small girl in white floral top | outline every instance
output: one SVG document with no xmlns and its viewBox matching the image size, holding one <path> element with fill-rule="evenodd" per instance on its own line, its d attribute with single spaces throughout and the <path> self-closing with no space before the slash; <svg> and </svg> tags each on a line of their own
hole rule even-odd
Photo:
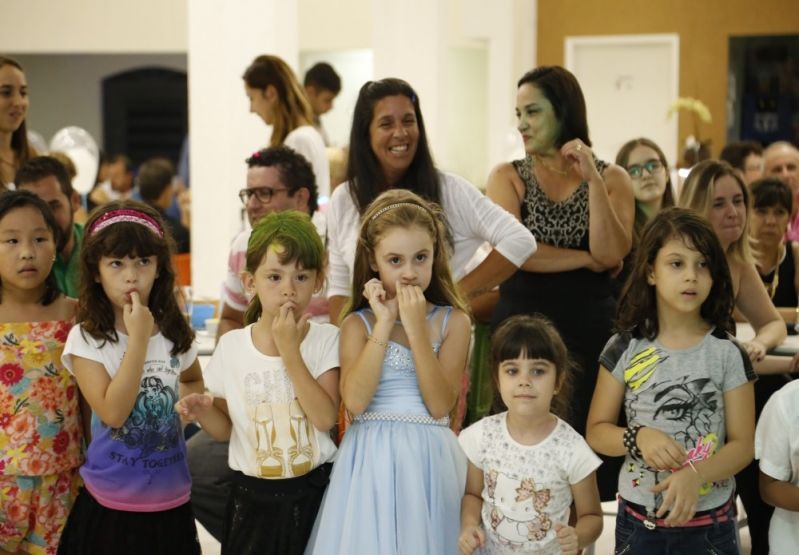
<svg viewBox="0 0 799 555">
<path fill-rule="evenodd" d="M 55 555 L 63 528 L 81 483 L 78 468 L 82 462 L 81 443 L 83 439 L 77 385 L 60 361 L 65 341 L 75 319 L 75 301 L 59 293 L 51 270 L 56 253 L 57 224 L 48 205 L 26 190 L 0 193 L 0 508 L 0 553 L 26 553 L 36 555 Z"/>
<path fill-rule="evenodd" d="M 498 395 L 507 411 L 484 418 L 463 431 L 458 439 L 469 460 L 466 488 L 462 503 L 459 548 L 464 555 L 475 553 L 526 553 L 575 555 L 598 538 L 602 529 L 602 516 L 595 472 L 601 461 L 577 432 L 556 414 L 564 416 L 569 393 L 571 365 L 565 345 L 552 324 L 542 317 L 521 315 L 506 320 L 493 335 L 491 353 L 493 382 Z M 569 526 L 571 502 L 575 505 L 576 517 Z"/>
</svg>

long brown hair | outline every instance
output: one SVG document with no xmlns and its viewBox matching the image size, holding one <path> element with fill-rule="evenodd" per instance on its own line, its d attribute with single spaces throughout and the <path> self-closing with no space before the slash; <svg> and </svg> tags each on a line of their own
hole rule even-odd
<svg viewBox="0 0 799 555">
<path fill-rule="evenodd" d="M 26 119 L 23 120 L 19 127 L 12 133 L 11 140 L 11 148 L 16 154 L 16 167 L 18 168 L 27 160 L 37 155 L 37 152 L 29 144 L 27 136 Z M 14 59 L 0 55 L 0 68 L 6 65 L 9 65 L 24 73 L 23 67 Z M 0 181 L 0 186 L 7 185 Z"/>
<path fill-rule="evenodd" d="M 678 239 L 704 256 L 712 281 L 711 289 L 700 310 L 701 318 L 721 331 L 735 332 L 731 325 L 734 302 L 732 279 L 724 252 L 716 234 L 706 219 L 690 209 L 672 207 L 659 212 L 646 226 L 635 254 L 633 266 L 618 303 L 617 332 L 632 332 L 634 336 L 653 340 L 659 334 L 657 300 L 655 286 L 649 284 L 648 277 L 653 269 L 658 252 L 670 239 Z"/>
<path fill-rule="evenodd" d="M 270 147 L 282 144 L 289 133 L 304 124 L 311 124 L 313 120 L 313 113 L 304 91 L 290 67 L 280 57 L 269 55 L 261 55 L 256 58 L 245 71 L 243 78 L 248 87 L 265 91 L 270 85 L 274 87 L 277 93 L 278 100 L 270 143 Z"/>
<path fill-rule="evenodd" d="M 379 276 L 372 268 L 376 247 L 388 230 L 395 228 L 407 229 L 417 227 L 428 233 L 432 240 L 434 249 L 431 281 L 424 293 L 425 297 L 429 302 L 439 305 L 450 305 L 459 309 L 466 310 L 464 302 L 453 279 L 449 265 L 450 249 L 442 210 L 437 204 L 426 201 L 414 193 L 403 189 L 394 189 L 382 193 L 367 208 L 362 218 L 355 255 L 353 274 L 352 290 L 349 303 L 344 310 L 343 315 L 370 306 L 363 294 L 363 289 L 366 282 Z"/>
<path fill-rule="evenodd" d="M 160 214 L 146 204 L 131 200 L 117 200 L 98 207 L 91 214 L 85 228 L 86 232 L 80 254 L 80 270 L 81 278 L 78 314 L 77 318 L 83 330 L 94 338 L 112 342 L 118 342 L 113 306 L 98 279 L 100 259 L 104 256 L 119 258 L 157 256 L 157 275 L 148 298 L 148 306 L 162 334 L 173 343 L 172 356 L 189 351 L 194 339 L 194 333 L 180 310 L 174 293 L 175 275 L 171 259 L 174 252 L 174 243 Z M 97 220 L 113 210 L 132 210 L 142 213 L 156 222 L 163 232 L 163 238 L 140 223 L 120 221 L 97 230 L 93 229 Z"/>
<path fill-rule="evenodd" d="M 630 153 L 638 146 L 645 146 L 655 151 L 666 175 L 666 188 L 663 194 L 660 209 L 675 206 L 675 202 L 668 162 L 662 149 L 653 141 L 644 137 L 640 137 L 629 141 L 623 145 L 616 155 L 615 163 L 626 170 L 628 166 Z M 635 205 L 635 216 L 633 230 L 634 242 L 637 243 L 648 220 L 646 215 L 640 207 L 638 200 L 636 198 Z"/>
</svg>

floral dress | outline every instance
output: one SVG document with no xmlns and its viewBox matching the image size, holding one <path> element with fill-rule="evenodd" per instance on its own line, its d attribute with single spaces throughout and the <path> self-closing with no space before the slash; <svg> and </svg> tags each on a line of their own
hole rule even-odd
<svg viewBox="0 0 799 555">
<path fill-rule="evenodd" d="M 0 515 L 0 539 L 14 538 L 14 531 L 24 532 L 21 547 L 32 552 L 49 552 L 58 539 L 80 482 L 77 471 L 82 461 L 81 443 L 83 438 L 76 382 L 60 362 L 65 340 L 74 322 L 68 321 L 0 323 L 0 504 L 4 508 Z"/>
</svg>

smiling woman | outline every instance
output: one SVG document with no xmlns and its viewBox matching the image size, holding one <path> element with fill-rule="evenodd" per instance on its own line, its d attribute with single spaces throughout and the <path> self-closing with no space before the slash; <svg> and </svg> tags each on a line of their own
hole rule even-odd
<svg viewBox="0 0 799 555">
<path fill-rule="evenodd" d="M 474 186 L 458 176 L 438 171 L 434 165 L 428 143 L 418 95 L 408 83 L 400 79 L 388 78 L 368 82 L 361 88 L 355 109 L 351 131 L 347 181 L 334 191 L 328 213 L 330 268 L 329 296 L 331 321 L 337 322 L 350 291 L 360 217 L 379 194 L 388 189 L 407 189 L 442 207 L 452 250 L 450 267 L 464 294 L 471 302 L 506 279 L 536 249 L 532 235 L 503 210 L 480 193 Z M 486 259 L 471 271 L 467 272 L 467 265 L 485 242 L 493 248 Z"/>
<path fill-rule="evenodd" d="M 25 121 L 29 105 L 27 80 L 20 64 L 10 58 L 0 56 L 0 189 L 8 189 L 8 184 L 12 182 L 16 171 L 23 162 L 36 154 L 28 143 Z"/>
</svg>

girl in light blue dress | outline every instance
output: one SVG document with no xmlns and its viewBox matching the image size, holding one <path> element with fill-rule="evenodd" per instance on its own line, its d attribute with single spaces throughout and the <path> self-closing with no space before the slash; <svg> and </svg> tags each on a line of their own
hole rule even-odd
<svg viewBox="0 0 799 555">
<path fill-rule="evenodd" d="M 355 259 L 352 304 L 340 330 L 341 396 L 353 420 L 343 439 L 306 554 L 399 553 L 456 554 L 460 523 L 460 499 L 464 491 L 466 460 L 449 425 L 449 414 L 455 405 L 467 356 L 471 324 L 451 277 L 447 259 L 448 246 L 445 223 L 440 208 L 405 190 L 389 190 L 376 199 L 363 216 Z"/>
</svg>

